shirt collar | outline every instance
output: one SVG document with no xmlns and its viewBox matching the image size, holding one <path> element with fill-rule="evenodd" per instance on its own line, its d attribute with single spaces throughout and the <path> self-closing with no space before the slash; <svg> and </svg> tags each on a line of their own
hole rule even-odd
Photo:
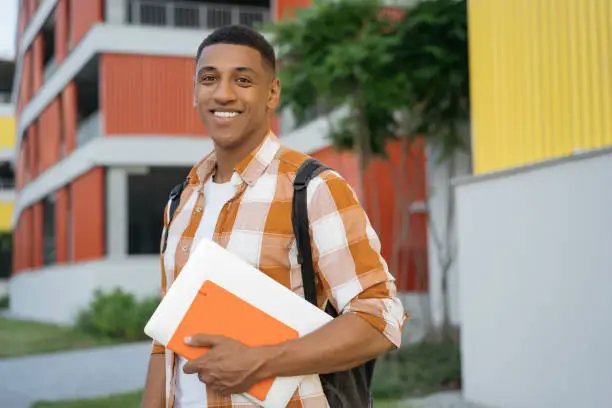
<svg viewBox="0 0 612 408">
<path fill-rule="evenodd" d="M 257 180 L 266 170 L 272 162 L 281 146 L 278 138 L 274 133 L 270 131 L 261 143 L 240 162 L 235 167 L 232 182 L 238 184 L 241 180 L 252 186 Z M 192 169 L 188 176 L 190 184 L 204 184 L 212 175 L 217 165 L 216 154 L 213 150 Z"/>
</svg>

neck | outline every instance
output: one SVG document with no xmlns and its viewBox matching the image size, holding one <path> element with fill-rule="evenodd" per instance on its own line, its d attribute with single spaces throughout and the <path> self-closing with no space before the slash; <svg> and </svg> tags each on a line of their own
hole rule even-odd
<svg viewBox="0 0 612 408">
<path fill-rule="evenodd" d="M 225 148 L 215 145 L 215 152 L 217 163 L 217 167 L 214 180 L 215 182 L 220 183 L 228 182 L 231 178 L 237 164 L 246 158 L 264 139 L 267 135 L 269 131 L 260 131 L 247 139 L 247 141 L 234 148 Z"/>
</svg>

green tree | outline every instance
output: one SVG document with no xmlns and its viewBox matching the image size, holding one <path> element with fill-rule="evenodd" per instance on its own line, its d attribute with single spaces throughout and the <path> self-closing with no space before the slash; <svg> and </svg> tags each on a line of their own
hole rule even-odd
<svg viewBox="0 0 612 408">
<path fill-rule="evenodd" d="M 393 70 L 393 49 L 399 45 L 399 39 L 394 31 L 393 21 L 380 12 L 380 2 L 376 0 L 341 0 L 333 2 L 316 0 L 308 9 L 299 10 L 295 19 L 282 21 L 269 27 L 276 47 L 280 66 L 279 74 L 283 93 L 280 109 L 290 108 L 299 121 L 303 120 L 309 110 L 318 106 L 330 110 L 341 108 L 347 109 L 348 113 L 335 123 L 329 136 L 336 148 L 356 150 L 360 168 L 360 192 L 364 191 L 363 175 L 373 157 L 384 154 L 386 141 L 397 134 L 394 112 L 402 95 L 402 89 L 397 87 L 403 74 L 401 70 Z"/>
<path fill-rule="evenodd" d="M 455 207 L 454 191 L 450 182 L 457 174 L 457 152 L 470 152 L 470 141 L 468 129 L 469 115 L 469 82 L 467 8 L 465 0 L 427 0 L 417 2 L 407 10 L 395 27 L 400 40 L 393 53 L 396 57 L 394 64 L 405 69 L 405 80 L 409 83 L 410 95 L 404 101 L 400 136 L 409 139 L 416 134 L 423 135 L 430 148 L 428 158 L 431 166 L 444 166 L 449 178 L 444 186 L 436 185 L 437 190 L 444 188 L 445 203 L 444 216 L 438 219 L 429 211 L 428 222 L 440 273 L 442 321 L 433 327 L 434 340 L 442 341 L 446 338 L 456 339 L 455 330 L 451 327 L 448 289 L 449 271 L 456 260 L 454 239 Z M 404 228 L 399 234 L 401 246 L 406 233 Z"/>
<path fill-rule="evenodd" d="M 458 150 L 469 150 L 469 138 L 463 126 L 469 119 L 469 79 L 467 29 L 467 9 L 465 0 L 427 0 L 416 2 L 397 23 L 395 27 L 398 38 L 393 50 L 395 69 L 405 69 L 404 78 L 411 91 L 403 101 L 409 121 L 404 121 L 402 134 L 407 135 L 421 134 L 442 149 L 441 160 L 447 159 Z"/>
<path fill-rule="evenodd" d="M 408 160 L 418 136 L 442 152 L 436 160 L 452 164 L 455 152 L 462 149 L 469 150 L 469 139 L 465 130 L 469 115 L 466 0 L 435 0 L 413 1 L 392 19 L 378 0 L 338 0 L 334 1 L 315 1 L 310 8 L 298 11 L 296 18 L 276 23 L 268 28 L 279 51 L 280 76 L 283 89 L 281 109 L 289 107 L 300 121 L 304 119 L 308 111 L 321 106 L 329 111 L 343 107 L 347 111 L 340 120 L 330 121 L 333 125 L 330 137 L 335 148 L 355 150 L 360 164 L 360 191 L 364 191 L 364 174 L 373 157 L 384 156 L 386 143 L 393 139 L 402 139 L 401 169 L 416 160 Z M 394 248 L 390 269 L 398 271 L 399 249 L 407 245 L 411 231 L 407 209 L 414 199 L 415 186 L 408 186 L 403 172 L 393 179 L 396 191 Z M 442 234 L 444 238 L 434 238 L 443 274 L 442 285 L 446 295 L 449 268 L 453 261 L 449 234 Z M 449 190 L 447 228 L 453 221 L 454 201 Z M 377 227 L 378 208 L 366 207 Z M 449 323 L 447 301 L 444 307 L 444 332 Z M 375 189 L 375 182 L 367 186 Z"/>
</svg>

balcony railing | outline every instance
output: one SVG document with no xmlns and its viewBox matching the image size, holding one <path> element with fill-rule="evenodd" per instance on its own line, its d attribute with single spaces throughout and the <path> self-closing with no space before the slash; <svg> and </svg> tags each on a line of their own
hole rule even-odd
<svg viewBox="0 0 612 408">
<path fill-rule="evenodd" d="M 77 132 L 77 146 L 81 146 L 101 135 L 101 123 L 100 112 L 96 111 L 90 115 L 79 122 Z"/>
<path fill-rule="evenodd" d="M 264 23 L 270 21 L 270 12 L 268 8 L 236 5 L 227 5 L 179 2 L 162 2 L 151 0 L 129 0 L 128 20 L 129 24 L 173 27 L 178 28 L 209 29 L 215 29 L 227 25 L 238 24 L 252 26 L 256 23 Z"/>
</svg>

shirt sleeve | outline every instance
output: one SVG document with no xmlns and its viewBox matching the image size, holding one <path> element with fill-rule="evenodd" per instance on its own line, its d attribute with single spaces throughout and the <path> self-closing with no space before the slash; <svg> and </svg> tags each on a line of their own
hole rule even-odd
<svg viewBox="0 0 612 408">
<path fill-rule="evenodd" d="M 325 171 L 311 181 L 307 189 L 308 211 L 312 239 L 313 259 L 316 271 L 326 291 L 330 302 L 339 313 L 354 313 L 363 318 L 379 331 L 396 347 L 400 347 L 402 329 L 405 321 L 408 316 L 398 296 L 394 277 L 389 273 L 387 265 L 380 252 L 381 248 L 380 241 L 369 220 L 354 191 L 346 181 L 333 171 Z"/>
<path fill-rule="evenodd" d="M 161 292 L 162 298 L 165 294 L 167 289 L 167 283 L 165 277 L 165 270 L 163 258 L 162 249 L 164 244 L 165 236 L 165 232 L 168 227 L 168 204 L 164 207 L 163 223 L 163 227 L 160 244 L 160 260 L 161 282 Z M 151 354 L 165 354 L 165 347 L 161 344 L 154 340 L 153 339 L 152 345 Z"/>
</svg>

